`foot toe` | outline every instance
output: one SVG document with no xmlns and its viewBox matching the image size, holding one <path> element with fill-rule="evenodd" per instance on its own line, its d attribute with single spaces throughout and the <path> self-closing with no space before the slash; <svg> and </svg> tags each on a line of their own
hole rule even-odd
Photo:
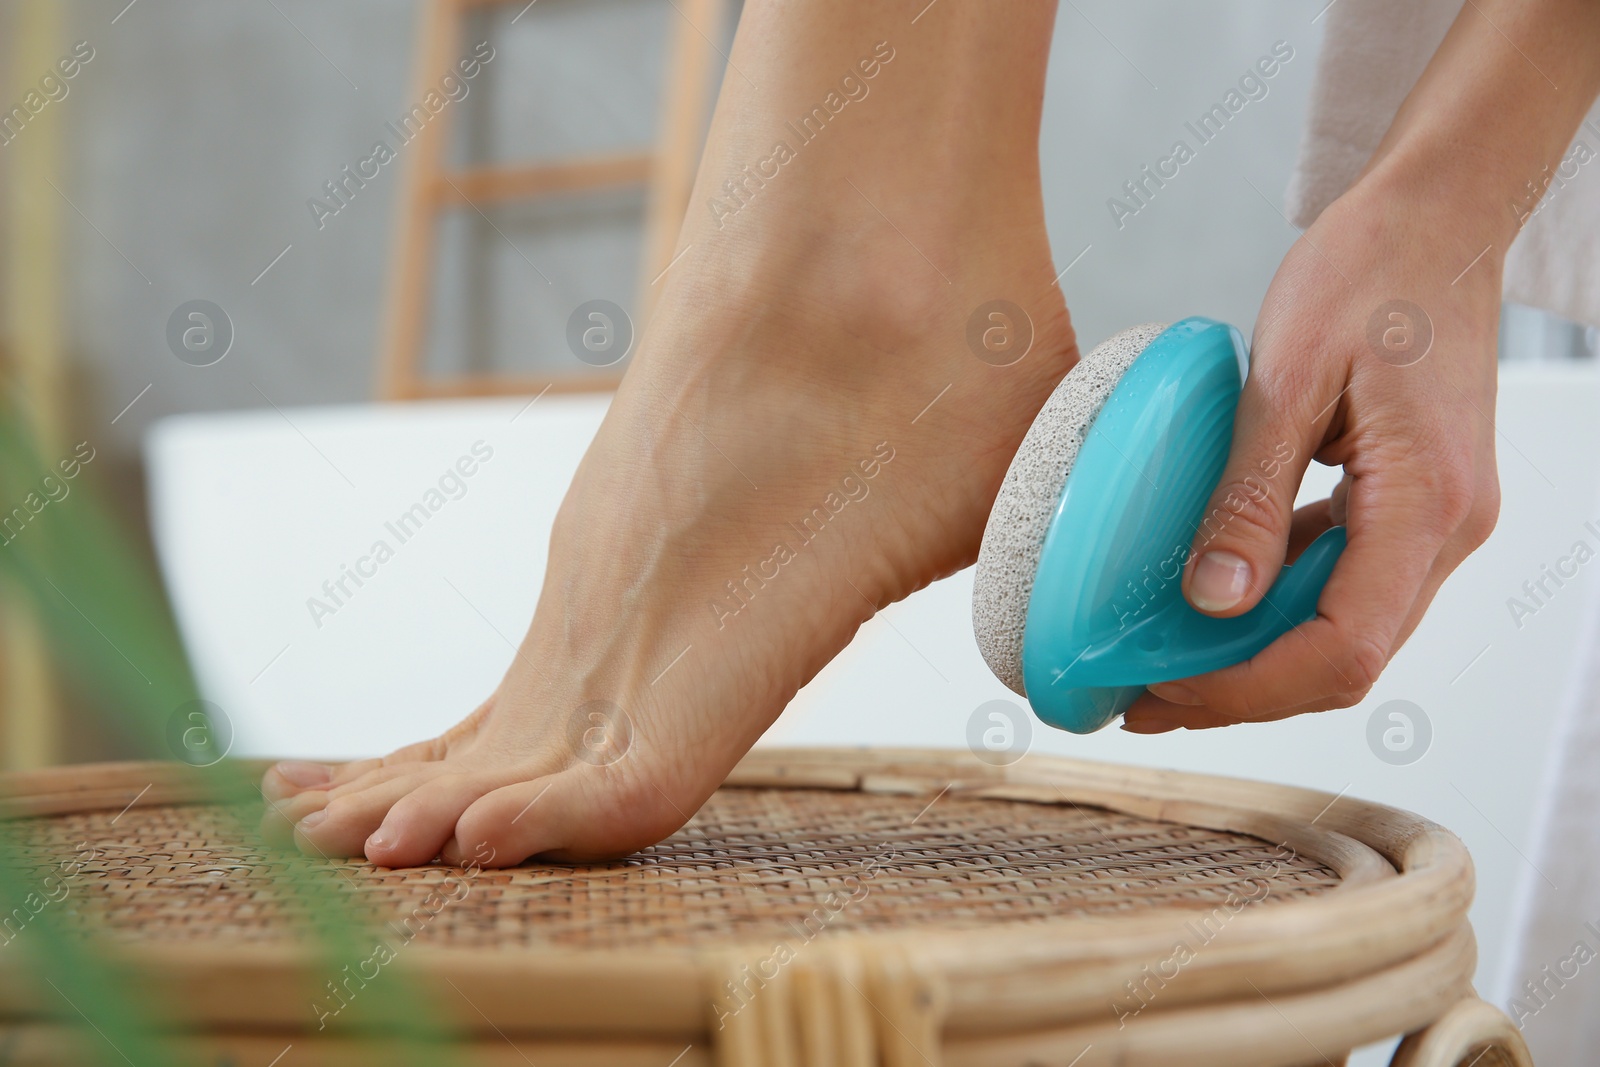
<svg viewBox="0 0 1600 1067">
<path fill-rule="evenodd" d="M 371 773 L 384 767 L 386 763 L 386 758 L 369 758 L 349 762 L 337 768 L 330 781 L 330 788 L 334 789 L 358 781 Z"/>
<path fill-rule="evenodd" d="M 275 847 L 294 848 L 294 828 L 298 822 L 314 812 L 325 807 L 329 799 L 329 794 L 320 790 L 306 790 L 280 800 L 268 797 L 260 825 L 261 832 L 266 841 Z"/>
<path fill-rule="evenodd" d="M 267 799 L 275 801 L 284 799 L 309 789 L 326 789 L 333 778 L 337 768 L 327 764 L 286 759 L 269 768 L 263 777 L 262 789 Z"/>
<path fill-rule="evenodd" d="M 429 778 L 426 772 L 414 769 L 407 773 L 393 775 L 366 788 L 328 794 L 325 806 L 306 814 L 294 827 L 294 841 L 303 853 L 333 858 L 363 856 L 366 841 L 374 833 L 397 802 L 425 785 Z"/>
<path fill-rule="evenodd" d="M 462 864 L 474 862 L 486 867 L 512 866 L 535 855 L 563 861 L 586 862 L 618 858 L 663 839 L 682 825 L 689 817 L 663 793 L 605 768 L 575 766 L 549 776 L 521 782 L 490 791 L 467 808 L 456 825 L 454 838 L 444 855 L 447 861 Z"/>
<path fill-rule="evenodd" d="M 347 781 L 330 786 L 327 791 L 331 799 L 354 795 L 378 788 L 399 779 L 417 779 L 418 783 L 448 771 L 447 765 L 440 762 L 411 762 L 374 766 L 362 774 Z"/>
<path fill-rule="evenodd" d="M 393 803 L 378 829 L 364 843 L 365 856 L 373 863 L 387 867 L 423 866 L 433 860 L 452 837 L 458 818 L 471 804 L 500 783 L 473 774 L 446 773 L 424 784 Z"/>
<path fill-rule="evenodd" d="M 508 785 L 489 792 L 469 805 L 456 823 L 454 834 L 443 854 L 446 861 L 458 865 L 475 864 L 482 867 L 511 867 L 534 855 L 563 846 L 573 822 L 573 783 L 564 781 L 569 772 L 558 773 Z"/>
<path fill-rule="evenodd" d="M 332 785 L 335 789 L 358 781 L 381 769 L 409 766 L 420 763 L 434 763 L 442 759 L 445 752 L 444 739 L 435 738 L 408 745 L 396 750 L 381 758 L 371 758 L 353 761 L 336 768 L 331 780 Z"/>
</svg>

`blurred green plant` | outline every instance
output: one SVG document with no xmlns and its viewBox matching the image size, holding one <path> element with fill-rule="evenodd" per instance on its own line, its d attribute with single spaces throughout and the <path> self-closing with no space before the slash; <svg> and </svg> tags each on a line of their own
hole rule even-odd
<svg viewBox="0 0 1600 1067">
<path fill-rule="evenodd" d="M 126 737 L 136 751 L 172 751 L 202 783 L 202 793 L 236 816 L 241 840 L 255 834 L 255 816 L 265 802 L 254 767 L 224 757 L 210 723 L 182 727 L 183 752 L 172 746 L 174 718 L 186 725 L 203 705 L 162 589 L 81 470 L 65 464 L 87 462 L 81 450 L 53 465 L 40 455 L 21 413 L 0 399 L 0 514 L 0 585 L 19 591 L 33 606 L 70 684 L 82 688 L 94 707 L 115 709 L 101 725 Z M 0 993 L 37 982 L 41 1001 L 58 1005 L 50 1017 L 83 1029 L 83 1049 L 104 1064 L 163 1067 L 196 1063 L 170 1040 L 184 1036 L 170 1004 L 118 959 L 107 936 L 66 920 L 67 909 L 28 906 L 41 899 L 38 870 L 21 848 L 13 825 L 0 819 L 0 921 L 25 915 L 24 928 L 0 946 Z M 295 854 L 274 865 L 282 892 L 310 922 L 312 969 L 305 986 L 314 991 L 370 955 L 378 928 L 356 911 L 351 895 L 340 890 L 330 864 Z M 403 973 L 386 973 L 361 999 L 355 1033 L 367 1033 L 400 1062 L 433 1065 L 450 1063 L 453 1031 Z M 70 468 L 71 491 L 57 494 L 46 478 L 60 482 Z M 0 1000 L 0 1051 L 5 1046 L 7 1004 Z M 307 1029 L 317 1016 L 308 1001 Z"/>
</svg>

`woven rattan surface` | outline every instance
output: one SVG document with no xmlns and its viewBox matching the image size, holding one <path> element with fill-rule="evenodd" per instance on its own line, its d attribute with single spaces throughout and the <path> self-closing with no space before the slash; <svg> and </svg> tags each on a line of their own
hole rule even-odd
<svg viewBox="0 0 1600 1067">
<path fill-rule="evenodd" d="M 1094 1065 L 1280 1067 L 1373 1040 L 1426 1026 L 1468 995 L 1475 955 L 1465 918 L 1472 887 L 1471 863 L 1457 838 L 1422 818 L 1355 798 L 1265 783 L 1034 756 L 1002 768 L 965 754 L 924 750 L 757 749 L 682 832 L 617 864 L 469 871 L 441 867 L 388 871 L 273 852 L 255 834 L 259 803 L 221 808 L 215 797 L 253 795 L 259 765 L 218 777 L 179 764 L 121 763 L 0 775 L 0 818 L 37 890 L 16 914 L 16 940 L 44 949 L 58 927 L 110 932 L 113 979 L 162 989 L 169 1022 L 215 1043 L 205 1061 L 268 1062 L 283 1049 L 237 1045 L 249 1035 L 271 1033 L 309 1067 L 373 1067 L 389 1059 L 346 1057 L 339 1036 L 382 1030 L 370 995 L 344 1002 L 381 965 L 382 988 L 412 987 L 496 1067 L 652 1067 L 675 1059 L 701 1067 Z M 44 1030 L 77 1021 L 36 968 L 41 955 L 0 951 L 0 1019 Z M 357 931 L 333 895 L 385 926 Z M 75 1065 L 83 1057 L 41 1055 L 28 1063 Z M 338 940 L 356 963 L 326 955 Z"/>
<path fill-rule="evenodd" d="M 688 946 L 715 943 L 932 926 L 954 930 L 1171 907 L 1208 910 L 1253 893 L 1269 870 L 1275 902 L 1321 894 L 1340 884 L 1335 870 L 1246 834 L 1205 829 L 1073 804 L 1041 804 L 950 795 L 935 799 L 819 789 L 725 787 L 685 827 L 666 841 L 617 863 L 591 866 L 533 865 L 507 871 L 442 868 L 387 870 L 352 862 L 310 864 L 316 878 L 343 891 L 375 919 L 394 923 L 418 943 L 474 948 Z M 253 831 L 256 813 L 208 805 L 135 805 L 125 811 L 88 811 L 32 819 L 15 825 L 24 861 L 42 881 L 70 857 L 80 863 L 63 906 L 74 920 L 137 941 L 259 943 L 294 939 L 307 929 L 295 895 L 279 876 L 293 860 L 263 845 Z"/>
</svg>

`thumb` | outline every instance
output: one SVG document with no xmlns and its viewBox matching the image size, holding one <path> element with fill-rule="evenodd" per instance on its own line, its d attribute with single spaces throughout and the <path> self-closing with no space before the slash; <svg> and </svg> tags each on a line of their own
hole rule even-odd
<svg viewBox="0 0 1600 1067">
<path fill-rule="evenodd" d="M 1272 585 L 1286 558 L 1297 489 L 1322 436 L 1316 411 L 1302 412 L 1314 391 L 1301 389 L 1299 397 L 1267 395 L 1252 367 L 1236 412 L 1232 448 L 1220 481 L 1199 524 L 1183 579 L 1183 591 L 1191 606 L 1204 613 L 1226 618 L 1253 608 Z"/>
</svg>

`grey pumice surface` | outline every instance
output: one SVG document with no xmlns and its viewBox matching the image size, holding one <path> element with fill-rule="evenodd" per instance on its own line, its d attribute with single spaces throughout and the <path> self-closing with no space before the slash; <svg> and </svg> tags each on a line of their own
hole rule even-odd
<svg viewBox="0 0 1600 1067">
<path fill-rule="evenodd" d="M 995 675 L 1014 692 L 1026 696 L 1022 668 L 1023 632 L 1040 549 L 1067 478 L 1087 432 L 1120 379 L 1140 353 L 1169 325 L 1151 322 L 1119 332 L 1093 348 L 1058 385 L 1029 428 L 1005 476 L 982 538 L 974 582 L 973 625 L 980 652 Z"/>
</svg>

